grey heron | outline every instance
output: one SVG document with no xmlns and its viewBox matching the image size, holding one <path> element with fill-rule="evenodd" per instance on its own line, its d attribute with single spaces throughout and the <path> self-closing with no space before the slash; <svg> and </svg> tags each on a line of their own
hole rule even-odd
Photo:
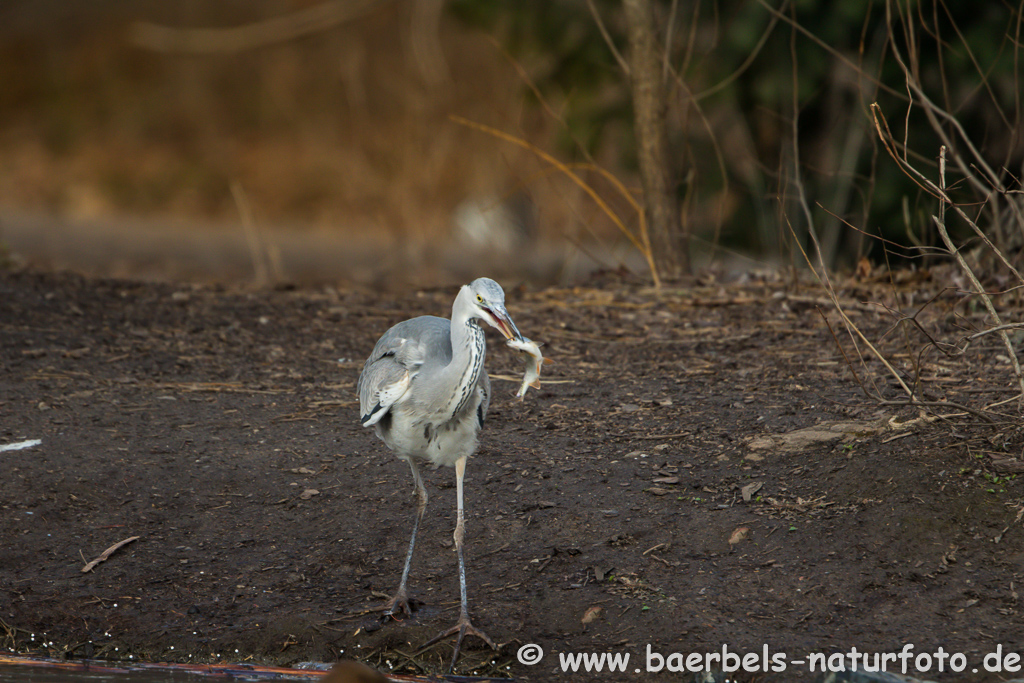
<svg viewBox="0 0 1024 683">
<path fill-rule="evenodd" d="M 494 641 L 472 624 L 468 612 L 464 554 L 464 510 L 463 483 L 467 459 L 476 449 L 478 432 L 486 417 L 490 396 L 490 384 L 484 365 L 486 346 L 484 333 L 477 321 L 484 321 L 511 340 L 524 341 L 506 309 L 503 289 L 491 279 L 481 278 L 461 287 L 452 307 L 451 320 L 432 316 L 421 316 L 395 324 L 378 340 L 361 373 L 358 384 L 362 426 L 375 428 L 376 434 L 397 457 L 409 463 L 418 500 L 412 534 L 399 587 L 385 610 L 385 616 L 412 611 L 406 587 L 418 529 L 429 499 L 419 471 L 419 464 L 454 466 L 456 477 L 457 513 L 454 541 L 458 559 L 461 611 L 456 625 L 422 645 L 421 650 L 449 636 L 457 635 L 451 667 L 456 661 L 465 635 L 475 635 L 495 649 Z"/>
</svg>

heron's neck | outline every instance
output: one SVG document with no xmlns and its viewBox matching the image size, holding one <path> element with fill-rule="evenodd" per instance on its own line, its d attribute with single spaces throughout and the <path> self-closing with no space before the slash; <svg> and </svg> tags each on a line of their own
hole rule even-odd
<svg viewBox="0 0 1024 683">
<path fill-rule="evenodd" d="M 450 413 L 453 417 L 462 410 L 473 395 L 480 375 L 483 370 L 486 345 L 484 333 L 475 319 L 464 315 L 457 315 L 453 309 L 450 334 L 452 350 L 452 360 L 444 370 L 445 380 L 444 384 L 454 388 L 451 392 L 452 399 L 449 404 Z M 460 308 L 457 304 L 454 309 Z"/>
</svg>

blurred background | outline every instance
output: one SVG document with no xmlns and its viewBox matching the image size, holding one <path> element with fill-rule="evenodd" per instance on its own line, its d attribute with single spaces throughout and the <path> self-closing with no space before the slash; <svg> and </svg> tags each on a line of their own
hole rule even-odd
<svg viewBox="0 0 1024 683">
<path fill-rule="evenodd" d="M 544 283 L 575 282 L 597 268 L 627 268 L 645 277 L 646 261 L 625 233 L 638 234 L 640 195 L 629 84 L 619 61 L 628 49 L 622 7 L 613 0 L 153 0 L 5 0 L 0 6 L 0 247 L 6 261 L 116 276 L 273 284 L 370 283 L 389 287 L 455 283 L 483 273 Z M 694 269 L 734 273 L 799 264 L 813 228 L 828 266 L 849 268 L 862 258 L 912 263 L 934 244 L 935 199 L 896 164 L 878 136 L 878 111 L 884 116 L 899 154 L 934 179 L 940 143 L 966 161 L 958 168 L 951 162 L 949 184 L 1006 254 L 1020 249 L 1019 195 L 1022 164 L 1020 62 L 1021 6 L 1004 3 L 948 3 L 941 0 L 654 0 L 657 36 L 662 51 L 671 178 Z M 979 183 L 966 181 L 981 159 L 993 172 Z M 1001 193 L 1005 201 L 992 207 L 985 191 Z"/>
</svg>

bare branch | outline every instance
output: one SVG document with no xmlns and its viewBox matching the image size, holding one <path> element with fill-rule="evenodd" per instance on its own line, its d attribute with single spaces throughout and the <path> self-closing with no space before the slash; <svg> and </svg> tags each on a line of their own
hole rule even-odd
<svg viewBox="0 0 1024 683">
<path fill-rule="evenodd" d="M 923 190 L 940 200 L 940 212 L 944 211 L 947 204 L 965 221 L 993 253 L 1016 277 L 1024 285 L 1024 277 L 997 247 L 993 244 L 991 240 L 977 224 L 975 220 L 971 218 L 950 198 L 945 189 L 935 185 L 932 181 L 922 174 L 905 160 L 900 158 L 892 141 L 892 134 L 878 104 L 874 103 L 870 106 L 874 115 L 876 129 L 886 149 L 904 172 Z M 1016 206 L 1011 201 L 1011 206 Z"/>
<path fill-rule="evenodd" d="M 767 27 L 750 53 L 735 71 L 716 84 L 696 94 L 693 99 L 699 100 L 710 96 L 729 86 L 745 72 L 755 61 L 774 29 L 779 19 L 780 14 L 772 12 L 772 16 Z M 790 0 L 784 0 L 778 12 L 785 12 L 788 8 Z"/>
<path fill-rule="evenodd" d="M 898 372 L 877 348 L 871 342 L 849 317 L 845 311 L 833 286 L 823 263 L 819 243 L 812 232 L 811 236 L 819 261 L 822 265 L 822 272 L 819 273 L 813 262 L 796 236 L 795 232 L 787 217 L 787 223 L 795 243 L 815 277 L 825 288 L 826 293 L 842 319 L 849 333 L 862 341 L 872 353 L 885 367 L 912 400 L 914 396 L 912 390 L 908 387 Z"/>
<path fill-rule="evenodd" d="M 675 19 L 678 8 L 678 0 L 672 0 L 670 11 L 667 24 L 665 41 L 663 53 L 663 64 L 662 77 L 663 83 L 667 83 L 671 69 L 670 62 L 670 53 L 672 44 Z M 699 7 L 699 3 L 695 3 L 695 10 Z M 587 0 L 592 4 L 592 0 Z"/>
<path fill-rule="evenodd" d="M 526 141 L 493 128 L 455 115 L 449 115 L 450 120 L 458 124 L 487 133 L 499 139 L 507 141 L 531 152 L 563 173 L 587 194 L 645 258 L 651 271 L 653 283 L 660 289 L 660 279 L 653 258 L 652 252 L 641 222 L 641 235 L 635 235 L 627 228 L 622 220 L 598 194 L 595 190 L 566 165 L 547 153 Z M 617 184 L 620 189 L 625 190 L 622 184 Z"/>
<path fill-rule="evenodd" d="M 630 76 L 630 70 L 629 66 L 615 45 L 595 5 L 593 0 L 587 0 L 588 6 L 593 16 L 598 29 L 620 67 L 626 76 Z"/>
<path fill-rule="evenodd" d="M 902 100 L 907 100 L 906 95 L 887 85 L 877 78 L 869 74 L 865 73 L 863 69 L 836 49 L 789 17 L 783 14 L 782 9 L 777 9 L 768 4 L 766 0 L 756 0 L 773 15 L 789 24 L 795 29 L 837 59 L 858 73 L 863 75 L 874 85 L 886 92 Z"/>
<path fill-rule="evenodd" d="M 962 270 L 972 283 L 986 308 L 997 326 L 1003 326 L 1002 321 L 994 305 L 969 265 L 955 246 L 948 234 L 945 224 L 945 202 L 940 202 L 940 216 L 933 216 L 933 220 L 937 227 L 943 241 L 960 266 Z M 1023 395 L 1024 395 L 1024 376 L 1014 348 L 1004 328 L 999 333 L 1006 347 Z M 940 189 L 944 194 L 946 185 L 945 178 L 945 147 L 941 147 L 940 152 Z"/>
<path fill-rule="evenodd" d="M 894 40 L 890 40 L 893 55 L 905 75 L 907 87 L 912 90 L 924 106 L 922 108 L 929 120 L 933 129 L 947 148 L 952 149 L 953 145 L 938 119 L 940 118 L 952 125 L 970 151 L 972 156 L 981 166 L 983 171 L 994 185 L 999 185 L 998 178 L 968 137 L 957 119 L 946 111 L 934 104 L 921 87 L 911 68 L 906 63 Z M 957 154 L 956 161 L 964 176 L 968 178 L 980 192 L 985 192 L 986 190 Z M 887 22 L 891 22 L 891 0 L 886 0 Z"/>
</svg>

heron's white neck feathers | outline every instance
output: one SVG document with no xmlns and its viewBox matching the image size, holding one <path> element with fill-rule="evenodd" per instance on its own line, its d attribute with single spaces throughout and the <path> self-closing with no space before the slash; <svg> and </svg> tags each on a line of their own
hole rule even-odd
<svg viewBox="0 0 1024 683">
<path fill-rule="evenodd" d="M 473 315 L 472 292 L 468 286 L 463 286 L 453 306 L 450 329 L 452 357 L 448 365 L 441 369 L 434 384 L 439 393 L 435 395 L 434 409 L 441 422 L 446 422 L 460 413 L 465 407 L 476 390 L 479 375 L 483 370 L 486 347 L 484 332 Z"/>
<path fill-rule="evenodd" d="M 456 324 L 460 325 L 473 318 L 473 295 L 468 285 L 463 285 L 453 303 L 451 316 L 452 330 L 453 351 L 456 332 Z"/>
<path fill-rule="evenodd" d="M 452 325 L 453 358 L 450 365 L 457 374 L 456 390 L 453 394 L 452 401 L 451 416 L 455 416 L 461 412 L 476 389 L 479 376 L 483 369 L 486 345 L 484 333 L 473 317 L 458 326 L 461 334 L 456 334 L 456 323 Z"/>
</svg>

